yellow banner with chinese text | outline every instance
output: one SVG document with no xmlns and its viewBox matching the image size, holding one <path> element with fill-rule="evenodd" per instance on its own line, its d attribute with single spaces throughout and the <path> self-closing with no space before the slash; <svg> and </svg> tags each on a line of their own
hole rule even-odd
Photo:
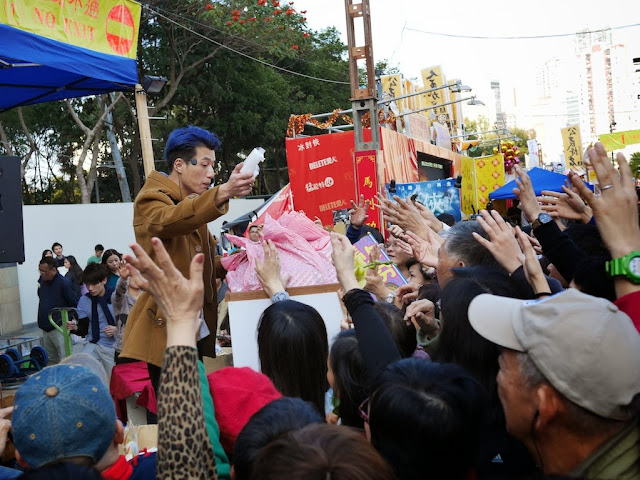
<svg viewBox="0 0 640 480">
<path fill-rule="evenodd" d="M 18 2 L 5 2 L 5 8 L 0 8 L 0 22 L 15 28 L 57 41 L 102 53 L 135 59 L 138 40 L 141 4 L 130 0 L 22 0 Z"/>
<path fill-rule="evenodd" d="M 447 89 L 441 88 L 439 89 L 422 95 L 423 99 L 422 101 L 423 107 L 433 106 L 438 108 L 428 111 L 429 115 L 434 114 L 434 119 L 438 119 L 438 115 L 447 114 L 446 107 L 438 107 L 440 105 L 447 102 Z M 421 70 L 421 74 L 423 82 L 423 90 L 432 89 L 442 87 L 446 82 L 440 66 L 434 66 Z"/>
<path fill-rule="evenodd" d="M 581 139 L 579 125 L 577 124 L 561 129 L 562 134 L 566 164 L 566 168 L 576 171 L 580 171 L 584 172 L 582 150 Z"/>
<path fill-rule="evenodd" d="M 628 131 L 616 132 L 600 135 L 599 140 L 608 152 L 620 149 L 624 149 L 627 145 L 637 144 L 640 143 L 640 130 L 630 130 Z"/>
<path fill-rule="evenodd" d="M 397 74 L 392 75 L 384 75 L 380 77 L 382 85 L 383 99 L 394 98 L 402 95 L 402 82 L 401 75 Z M 396 105 L 399 110 L 402 111 L 402 101 L 397 101 Z"/>
</svg>

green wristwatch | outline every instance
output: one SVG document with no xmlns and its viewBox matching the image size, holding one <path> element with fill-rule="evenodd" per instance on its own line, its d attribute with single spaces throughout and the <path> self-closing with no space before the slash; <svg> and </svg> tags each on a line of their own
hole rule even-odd
<svg viewBox="0 0 640 480">
<path fill-rule="evenodd" d="M 625 276 L 630 281 L 635 284 L 640 284 L 640 251 L 632 251 L 632 252 L 620 258 L 613 259 L 606 263 L 606 270 L 609 275 L 613 277 L 618 276 Z"/>
<path fill-rule="evenodd" d="M 532 222 L 531 226 L 533 230 L 537 229 L 541 225 L 550 223 L 553 219 L 549 214 L 545 212 L 541 212 L 536 219 Z"/>
</svg>

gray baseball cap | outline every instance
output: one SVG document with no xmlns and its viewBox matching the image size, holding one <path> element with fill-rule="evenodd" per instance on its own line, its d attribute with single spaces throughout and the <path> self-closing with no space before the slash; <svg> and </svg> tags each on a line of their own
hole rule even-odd
<svg viewBox="0 0 640 480">
<path fill-rule="evenodd" d="M 572 288 L 561 293 L 538 300 L 520 300 L 486 294 L 479 295 L 470 304 L 468 314 L 471 325 L 480 335 L 499 346 L 520 352 L 526 352 L 551 385 L 569 400 L 602 417 L 620 420 L 629 420 L 629 415 L 625 409 L 640 392 L 640 335 L 627 315 L 619 310 L 617 306 L 605 299 L 593 297 Z"/>
</svg>

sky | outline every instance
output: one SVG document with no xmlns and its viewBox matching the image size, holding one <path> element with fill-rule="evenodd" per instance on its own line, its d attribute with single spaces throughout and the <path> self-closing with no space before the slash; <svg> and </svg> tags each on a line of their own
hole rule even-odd
<svg viewBox="0 0 640 480">
<path fill-rule="evenodd" d="M 391 65 L 397 65 L 406 78 L 420 78 L 420 69 L 440 64 L 448 79 L 459 79 L 473 88 L 473 92 L 480 100 L 490 95 L 490 80 L 499 80 L 505 92 L 517 90 L 519 108 L 528 108 L 534 96 L 535 66 L 572 49 L 572 37 L 545 39 L 517 40 L 495 40 L 455 38 L 423 33 L 432 32 L 459 35 L 513 37 L 566 34 L 586 29 L 592 30 L 640 23 L 640 11 L 630 0 L 610 0 L 606 2 L 589 0 L 539 0 L 535 2 L 524 2 L 499 0 L 440 2 L 413 0 L 370 0 L 374 60 L 388 59 Z M 307 10 L 306 16 L 310 28 L 319 29 L 334 25 L 342 34 L 342 39 L 346 43 L 345 0 L 295 0 L 297 11 Z M 633 56 L 640 57 L 640 26 L 616 30 L 613 35 L 628 45 L 635 45 Z M 475 116 L 468 110 L 478 108 L 465 106 L 464 116 Z"/>
</svg>

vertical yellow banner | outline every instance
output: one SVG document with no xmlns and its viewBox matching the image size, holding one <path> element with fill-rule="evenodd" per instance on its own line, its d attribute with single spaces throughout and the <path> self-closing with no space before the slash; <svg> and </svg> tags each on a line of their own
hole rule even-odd
<svg viewBox="0 0 640 480">
<path fill-rule="evenodd" d="M 477 203 L 474 159 L 467 156 L 463 156 L 461 162 L 461 173 L 462 177 L 461 194 L 461 207 L 463 212 L 468 215 L 475 214 L 474 209 Z"/>
<path fill-rule="evenodd" d="M 504 158 L 500 153 L 492 156 L 476 158 L 475 163 L 476 193 L 477 197 L 476 209 L 478 212 L 486 207 L 489 200 L 489 194 L 504 185 L 505 181 Z"/>
<path fill-rule="evenodd" d="M 415 109 L 415 97 L 409 97 L 403 100 L 403 106 L 405 110 L 414 111 Z M 414 93 L 414 88 L 413 83 L 409 80 L 403 80 L 403 89 L 405 94 Z"/>
<path fill-rule="evenodd" d="M 583 162 L 581 140 L 579 126 L 577 124 L 565 128 L 561 130 L 562 134 L 564 149 L 566 165 L 567 168 L 575 171 L 578 170 L 583 170 Z"/>
<path fill-rule="evenodd" d="M 394 75 L 384 75 L 380 77 L 381 79 L 383 95 L 385 93 L 389 95 L 389 98 L 393 98 L 401 95 L 402 90 L 402 86 L 401 77 L 398 73 Z"/>
<path fill-rule="evenodd" d="M 424 89 L 432 89 L 441 87 L 446 83 L 440 66 L 435 66 L 421 70 L 421 74 L 423 82 Z M 432 106 L 436 107 L 441 104 L 447 102 L 444 99 L 446 94 L 443 88 L 423 95 L 422 94 L 424 106 Z M 446 114 L 446 109 L 443 107 L 435 110 L 429 110 L 429 115 L 433 112 L 436 118 L 439 114 L 444 113 Z"/>
</svg>

